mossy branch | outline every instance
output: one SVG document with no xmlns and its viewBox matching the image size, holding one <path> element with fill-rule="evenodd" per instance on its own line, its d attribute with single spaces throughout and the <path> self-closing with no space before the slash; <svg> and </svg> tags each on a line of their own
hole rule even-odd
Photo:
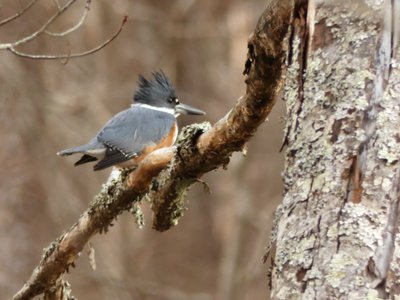
<svg viewBox="0 0 400 300">
<path fill-rule="evenodd" d="M 244 73 L 246 77 L 245 81 L 247 85 L 246 94 L 238 100 L 234 107 L 226 115 L 207 131 L 202 134 L 194 133 L 194 138 L 199 137 L 194 142 L 196 146 L 182 145 L 178 144 L 177 153 L 172 163 L 155 179 L 156 185 L 149 194 L 153 204 L 153 228 L 159 231 L 167 230 L 172 226 L 176 224 L 183 211 L 182 195 L 202 175 L 221 166 L 227 165 L 231 154 L 236 151 L 241 151 L 261 123 L 263 123 L 270 112 L 282 87 L 287 45 L 285 38 L 287 34 L 291 16 L 292 1 L 273 1 L 260 17 L 254 33 L 248 41 L 248 58 L 245 65 Z"/>
<path fill-rule="evenodd" d="M 154 214 L 153 227 L 160 231 L 166 230 L 176 223 L 182 212 L 182 199 L 185 191 L 205 173 L 228 164 L 230 155 L 235 151 L 241 150 L 270 112 L 281 90 L 286 56 L 286 36 L 289 26 L 292 7 L 292 1 L 273 1 L 259 19 L 254 33 L 248 43 L 249 52 L 245 67 L 246 94 L 240 98 L 228 114 L 211 127 L 207 124 L 195 124 L 184 129 L 175 148 L 165 148 L 152 153 L 133 171 L 124 170 L 114 179 L 105 184 L 100 192 L 75 224 L 48 247 L 41 260 L 29 279 L 13 299 L 30 299 L 54 286 L 61 275 L 73 265 L 78 255 L 93 235 L 106 231 L 119 214 L 130 209 L 135 201 L 140 201 L 145 195 L 152 200 Z"/>
</svg>

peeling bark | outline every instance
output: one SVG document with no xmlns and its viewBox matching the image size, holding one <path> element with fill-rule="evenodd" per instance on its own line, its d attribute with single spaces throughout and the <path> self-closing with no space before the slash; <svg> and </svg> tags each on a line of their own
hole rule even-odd
<svg viewBox="0 0 400 300">
<path fill-rule="evenodd" d="M 285 133 L 286 163 L 284 174 L 284 199 L 277 211 L 274 231 L 272 235 L 275 252 L 271 275 L 272 299 L 392 299 L 400 296 L 400 251 L 399 212 L 400 190 L 400 50 L 398 46 L 400 17 L 400 1 L 310 1 L 300 1 L 295 7 L 288 64 L 284 97 L 287 105 L 287 116 Z"/>
</svg>

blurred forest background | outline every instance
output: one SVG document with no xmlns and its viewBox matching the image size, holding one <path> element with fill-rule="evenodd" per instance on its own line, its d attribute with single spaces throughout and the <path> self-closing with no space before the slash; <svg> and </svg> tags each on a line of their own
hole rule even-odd
<svg viewBox="0 0 400 300">
<path fill-rule="evenodd" d="M 43 248 L 73 224 L 106 179 L 111 169 L 93 173 L 91 166 L 73 167 L 76 157 L 62 158 L 56 156 L 56 151 L 83 143 L 93 136 L 110 117 L 130 105 L 138 74 L 149 76 L 153 70 L 163 69 L 176 86 L 178 95 L 183 102 L 207 111 L 207 116 L 180 118 L 180 125 L 207 120 L 214 123 L 225 114 L 245 91 L 243 70 L 247 49 L 247 40 L 265 6 L 265 0 L 134 0 L 93 1 L 88 18 L 80 29 L 68 37 L 58 38 L 44 35 L 19 49 L 29 53 L 52 54 L 84 51 L 102 43 L 117 30 L 124 14 L 130 19 L 118 38 L 98 53 L 63 63 L 59 61 L 36 61 L 17 57 L 5 51 L 0 52 L 0 137 L 0 299 L 7 299 L 20 288 L 40 259 Z M 210 195 L 198 184 L 187 194 L 188 210 L 177 227 L 161 234 L 151 229 L 151 216 L 147 202 L 142 205 L 147 225 L 141 230 L 136 227 L 134 217 L 126 213 L 119 218 L 109 234 L 96 236 L 91 242 L 96 252 L 97 269 L 92 271 L 86 252 L 82 254 L 71 274 L 64 277 L 72 284 L 73 294 L 79 299 L 154 299 L 235 300 L 268 298 L 267 271 L 261 260 L 268 240 L 274 210 L 281 197 L 281 172 L 283 163 L 281 153 L 283 104 L 278 102 L 267 123 L 262 125 L 249 144 L 247 157 L 237 154 L 233 156 L 227 170 L 219 170 L 204 177 L 211 190 Z M 55 0 L 40 0 L 23 17 L 0 28 L 0 43 L 15 41 L 40 27 L 55 12 Z M 79 1 L 48 29 L 61 32 L 76 23 L 83 13 L 84 1 Z M 10 16 L 27 4 L 28 0 L 5 0 L 0 2 L 0 20 Z"/>
</svg>

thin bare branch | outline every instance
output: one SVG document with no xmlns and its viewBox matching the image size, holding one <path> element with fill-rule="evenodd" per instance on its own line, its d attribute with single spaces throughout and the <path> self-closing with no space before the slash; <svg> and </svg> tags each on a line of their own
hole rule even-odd
<svg viewBox="0 0 400 300">
<path fill-rule="evenodd" d="M 86 244 L 94 234 L 107 231 L 112 222 L 124 211 L 129 210 L 134 202 L 138 202 L 144 197 L 150 196 L 153 201 L 154 221 L 153 225 L 158 231 L 166 230 L 177 222 L 182 213 L 182 195 L 190 185 L 206 172 L 227 164 L 232 153 L 241 150 L 247 140 L 251 138 L 257 128 L 271 111 L 277 97 L 281 91 L 285 66 L 286 50 L 286 35 L 290 20 L 292 0 L 280 0 L 264 12 L 249 43 L 249 57 L 246 63 L 246 95 L 239 100 L 231 111 L 211 128 L 206 124 L 194 124 L 182 130 L 175 150 L 171 148 L 164 148 L 152 153 L 133 172 L 121 171 L 119 176 L 106 184 L 74 225 L 47 248 L 41 261 L 20 291 L 14 296 L 13 300 L 30 299 L 54 286 L 60 276 L 73 264 Z"/>
<path fill-rule="evenodd" d="M 53 0 L 54 3 L 58 10 L 62 9 L 61 8 L 60 4 L 59 4 L 58 0 Z"/>
<path fill-rule="evenodd" d="M 38 1 L 39 0 L 32 0 L 30 3 L 18 12 L 12 16 L 1 21 L 0 22 L 0 26 L 2 26 L 16 19 L 22 15 Z"/>
<path fill-rule="evenodd" d="M 94 53 L 100 50 L 106 46 L 114 40 L 121 32 L 123 28 L 127 21 L 127 16 L 125 16 L 118 30 L 108 39 L 100 45 L 87 51 L 78 53 L 63 54 L 57 55 L 47 55 L 37 54 L 39 55 L 21 52 L 17 50 L 12 46 L 11 45 L 5 49 L 20 57 L 32 59 L 52 60 L 65 59 L 67 60 L 67 61 L 72 58 L 74 58 L 86 56 Z"/>
<path fill-rule="evenodd" d="M 59 33 L 55 32 L 50 32 L 52 31 L 45 30 L 44 33 L 48 35 L 58 37 L 62 37 L 67 35 L 78 29 L 78 28 L 82 26 L 83 23 L 87 17 L 90 9 L 91 0 L 86 0 L 86 4 L 84 9 L 83 14 L 81 18 L 78 22 L 77 24 L 76 24 L 72 27 L 64 31 Z"/>
<path fill-rule="evenodd" d="M 31 41 L 44 32 L 48 27 L 51 24 L 64 12 L 73 4 L 78 0 L 71 0 L 68 2 L 57 11 L 53 16 L 49 18 L 45 24 L 39 29 L 31 34 L 15 42 L 8 44 L 13 48 L 14 48 L 20 45 L 27 43 Z"/>
</svg>

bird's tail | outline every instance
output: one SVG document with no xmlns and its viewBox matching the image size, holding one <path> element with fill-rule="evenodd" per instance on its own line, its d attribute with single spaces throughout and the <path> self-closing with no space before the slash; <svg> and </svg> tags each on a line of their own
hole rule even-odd
<svg viewBox="0 0 400 300">
<path fill-rule="evenodd" d="M 58 152 L 57 151 L 57 155 L 62 156 L 68 156 L 77 153 L 82 153 L 88 150 L 88 144 L 84 144 L 86 145 L 83 145 L 71 148 Z"/>
</svg>

